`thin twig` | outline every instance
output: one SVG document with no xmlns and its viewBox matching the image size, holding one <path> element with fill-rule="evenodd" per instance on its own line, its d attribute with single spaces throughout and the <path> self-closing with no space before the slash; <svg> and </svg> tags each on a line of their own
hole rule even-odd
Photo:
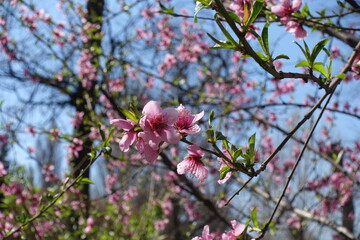
<svg viewBox="0 0 360 240">
<path fill-rule="evenodd" d="M 260 239 L 263 238 L 267 231 L 270 224 L 276 213 L 278 208 L 280 205 L 281 201 L 285 195 L 288 186 L 294 174 L 296 169 L 300 162 L 310 140 L 315 129 L 320 121 L 321 118 L 333 94 L 330 94 L 324 106 L 318 116 L 312 127 L 308 136 L 305 142 L 294 166 L 287 180 L 282 192 L 270 217 L 263 229 L 261 233 L 256 239 Z"/>
</svg>

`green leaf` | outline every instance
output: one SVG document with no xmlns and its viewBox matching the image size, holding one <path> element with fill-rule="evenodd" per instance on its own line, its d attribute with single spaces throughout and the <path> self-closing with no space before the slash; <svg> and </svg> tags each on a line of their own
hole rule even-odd
<svg viewBox="0 0 360 240">
<path fill-rule="evenodd" d="M 319 62 L 315 62 L 313 65 L 312 69 L 319 72 L 324 75 L 324 76 L 328 78 L 329 76 L 327 75 L 329 75 L 327 71 L 326 71 L 324 66 L 323 63 Z"/>
<path fill-rule="evenodd" d="M 241 24 L 241 21 L 238 15 L 231 11 L 229 11 L 227 12 L 231 19 L 235 22 Z"/>
<path fill-rule="evenodd" d="M 209 123 L 208 121 L 209 125 L 210 127 L 214 118 L 214 112 L 215 111 L 211 110 L 209 116 Z"/>
<path fill-rule="evenodd" d="M 77 180 L 77 183 L 84 184 L 94 184 L 94 182 L 88 178 L 81 177 L 81 178 Z"/>
<path fill-rule="evenodd" d="M 267 57 L 262 54 L 262 53 L 255 51 L 255 52 L 262 60 L 267 61 L 268 60 Z"/>
<path fill-rule="evenodd" d="M 220 45 L 221 45 L 225 42 L 223 41 L 218 40 L 209 33 L 206 34 L 216 43 Z"/>
<path fill-rule="evenodd" d="M 160 1 L 159 3 L 160 7 L 166 15 L 167 14 L 173 15 L 175 13 L 174 8 L 175 7 L 169 8 L 165 7 Z"/>
<path fill-rule="evenodd" d="M 238 46 L 238 44 L 233 38 L 230 33 L 229 33 L 218 19 L 217 15 L 215 15 L 215 18 L 216 22 L 220 28 L 222 32 L 225 36 L 229 42 L 231 42 L 233 46 Z"/>
<path fill-rule="evenodd" d="M 214 130 L 211 126 L 211 128 L 206 130 L 207 138 L 208 136 L 208 142 L 210 143 L 214 143 L 215 141 Z"/>
<path fill-rule="evenodd" d="M 197 23 L 197 15 L 199 11 L 205 8 L 207 8 L 205 7 L 207 6 L 202 3 L 198 1 L 197 0 L 196 5 L 194 11 L 194 22 Z"/>
<path fill-rule="evenodd" d="M 225 167 L 221 168 L 220 173 L 220 180 L 223 180 L 228 172 L 232 171 L 232 168 L 229 166 L 223 166 Z"/>
<path fill-rule="evenodd" d="M 104 140 L 105 142 L 105 137 L 106 139 L 105 134 L 102 128 L 101 127 L 101 123 L 98 123 L 98 128 L 103 142 Z"/>
<path fill-rule="evenodd" d="M 211 35 L 212 34 L 207 33 L 207 34 L 216 44 L 212 47 L 208 48 L 211 49 L 232 49 L 237 48 L 230 43 L 231 42 L 218 40 L 216 38 Z"/>
<path fill-rule="evenodd" d="M 283 54 L 281 54 L 277 56 L 273 59 L 275 60 L 282 59 L 290 59 L 287 55 Z"/>
<path fill-rule="evenodd" d="M 226 139 L 225 138 L 222 142 L 225 149 L 226 150 L 228 150 L 229 149 L 228 140 Z"/>
<path fill-rule="evenodd" d="M 306 16 L 311 16 L 309 9 L 308 4 L 306 3 L 301 11 L 301 15 Z"/>
<path fill-rule="evenodd" d="M 296 67 L 309 67 L 310 66 L 307 60 L 303 60 L 301 61 L 294 66 Z"/>
<path fill-rule="evenodd" d="M 253 5 L 251 11 L 251 13 L 249 19 L 246 21 L 245 26 L 246 27 L 247 27 L 253 23 L 255 21 L 257 17 L 260 13 L 262 9 L 264 4 L 262 3 L 265 1 L 261 0 L 257 0 Z"/>
<path fill-rule="evenodd" d="M 346 79 L 346 74 L 343 73 L 338 75 L 337 74 L 336 78 L 339 78 L 343 80 Z"/>
<path fill-rule="evenodd" d="M 268 31 L 269 23 L 266 23 L 262 31 L 261 36 L 263 44 L 264 50 L 264 51 L 269 58 L 270 56 L 269 46 L 268 35 Z"/>
<path fill-rule="evenodd" d="M 315 62 L 316 57 L 317 57 L 320 52 L 325 46 L 329 41 L 331 39 L 325 39 L 320 41 L 314 46 L 314 47 L 311 54 L 310 58 L 312 63 Z"/>
<path fill-rule="evenodd" d="M 226 136 L 223 135 L 222 132 L 217 131 L 216 134 L 216 140 L 226 140 L 227 139 Z"/>
<path fill-rule="evenodd" d="M 132 103 L 129 104 L 130 109 L 135 115 L 138 119 L 141 117 L 141 114 L 136 106 Z"/>
<path fill-rule="evenodd" d="M 257 215 L 257 209 L 255 206 L 251 212 L 251 219 L 254 224 L 255 227 L 260 229 L 261 228 L 258 222 Z"/>
<path fill-rule="evenodd" d="M 139 119 L 138 118 L 134 113 L 130 111 L 123 108 L 121 108 L 119 109 L 122 114 L 126 117 L 134 121 L 134 122 L 138 122 Z"/>
<path fill-rule="evenodd" d="M 103 146 L 108 146 L 111 139 L 113 135 L 115 129 L 113 126 L 110 130 L 110 132 L 107 138 L 104 142 Z"/>
<path fill-rule="evenodd" d="M 233 152 L 233 159 L 237 159 L 238 157 L 242 155 L 242 147 L 239 147 L 241 148 L 235 149 L 237 150 Z"/>
<path fill-rule="evenodd" d="M 304 55 L 307 61 L 309 62 L 310 58 L 310 52 L 305 51 L 305 50 L 300 44 L 295 41 L 294 42 L 297 46 L 298 44 L 299 49 L 300 48 Z"/>
</svg>

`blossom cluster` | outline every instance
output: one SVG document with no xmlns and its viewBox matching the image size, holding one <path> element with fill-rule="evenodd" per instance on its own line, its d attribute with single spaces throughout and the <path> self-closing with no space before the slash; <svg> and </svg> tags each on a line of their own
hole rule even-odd
<svg viewBox="0 0 360 240">
<path fill-rule="evenodd" d="M 136 141 L 136 147 L 138 151 L 149 163 L 153 163 L 158 157 L 161 146 L 163 143 L 174 144 L 178 143 L 185 136 L 198 133 L 201 129 L 197 123 L 204 115 L 204 111 L 194 115 L 192 115 L 190 110 L 185 107 L 181 104 L 178 108 L 166 108 L 162 109 L 159 103 L 155 101 L 150 101 L 143 107 L 142 116 L 137 122 L 131 119 L 114 119 L 110 121 L 111 124 L 117 126 L 123 130 L 119 143 L 119 147 L 121 151 L 125 152 L 129 151 L 131 145 L 133 145 Z M 200 159 L 204 156 L 204 153 L 198 145 L 191 145 L 187 147 L 189 156 L 185 158 L 183 162 L 179 163 L 177 170 L 179 174 L 191 173 L 201 181 L 202 181 L 208 176 L 208 171 Z"/>
</svg>

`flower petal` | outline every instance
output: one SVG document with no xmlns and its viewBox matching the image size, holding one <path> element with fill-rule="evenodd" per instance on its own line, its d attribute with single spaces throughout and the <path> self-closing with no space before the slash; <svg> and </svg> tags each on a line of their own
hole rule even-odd
<svg viewBox="0 0 360 240">
<path fill-rule="evenodd" d="M 149 101 L 144 107 L 142 113 L 144 114 L 142 115 L 150 116 L 162 114 L 162 110 L 160 104 L 158 102 L 154 101 Z"/>
<path fill-rule="evenodd" d="M 166 124 L 170 125 L 174 124 L 177 120 L 179 116 L 179 112 L 174 108 L 165 108 L 162 113 L 164 117 L 164 119 L 166 123 Z"/>
<path fill-rule="evenodd" d="M 117 126 L 121 128 L 126 131 L 129 131 L 134 128 L 134 124 L 131 120 L 117 119 L 112 119 L 114 120 L 110 120 L 110 124 L 113 125 Z"/>
<path fill-rule="evenodd" d="M 174 144 L 178 143 L 181 139 L 181 135 L 172 127 L 168 127 L 164 129 L 160 132 L 160 135 L 163 141 L 168 142 L 166 143 Z"/>
<path fill-rule="evenodd" d="M 202 157 L 204 156 L 204 153 L 199 146 L 195 145 L 191 145 L 187 147 L 187 152 L 188 150 L 189 155 L 197 156 L 201 158 Z"/>
</svg>

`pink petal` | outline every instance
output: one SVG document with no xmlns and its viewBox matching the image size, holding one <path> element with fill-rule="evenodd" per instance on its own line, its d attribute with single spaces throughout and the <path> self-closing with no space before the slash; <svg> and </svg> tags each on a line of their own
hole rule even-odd
<svg viewBox="0 0 360 240">
<path fill-rule="evenodd" d="M 114 120 L 110 120 L 110 124 L 113 125 L 117 126 L 121 128 L 126 131 L 129 131 L 134 128 L 134 125 L 132 121 L 131 120 L 117 119 L 112 119 Z"/>
<path fill-rule="evenodd" d="M 187 129 L 183 129 L 179 132 L 184 133 L 191 135 L 189 134 L 194 134 L 198 133 L 201 129 L 198 125 L 194 125 Z"/>
<path fill-rule="evenodd" d="M 197 114 L 196 113 L 192 122 L 192 124 L 194 124 L 201 119 L 204 115 L 204 111 L 201 112 Z"/>
<path fill-rule="evenodd" d="M 191 145 L 187 147 L 187 152 L 188 150 L 189 155 L 192 155 L 200 157 L 200 158 L 204 156 L 204 153 L 199 146 L 195 145 Z"/>
<path fill-rule="evenodd" d="M 174 124 L 177 120 L 179 116 L 179 112 L 174 108 L 165 108 L 163 111 L 164 119 L 166 123 L 166 124 L 170 125 Z"/>
<path fill-rule="evenodd" d="M 203 182 L 208 176 L 208 171 L 206 167 L 201 163 L 200 163 L 196 164 L 195 170 L 194 168 L 192 172 L 192 173 L 198 178 L 200 182 Z"/>
<path fill-rule="evenodd" d="M 275 14 L 276 15 L 281 16 L 285 15 L 285 12 L 283 6 L 279 5 L 275 6 L 272 6 L 271 8 L 271 12 Z"/>
<path fill-rule="evenodd" d="M 294 0 L 292 3 L 292 8 L 294 12 L 299 10 L 302 4 L 302 0 Z"/>
<path fill-rule="evenodd" d="M 119 147 L 121 151 L 126 152 L 128 151 L 130 147 L 134 142 L 136 138 L 137 133 L 135 132 L 130 132 L 126 134 L 124 134 L 124 135 L 119 143 Z"/>
<path fill-rule="evenodd" d="M 239 224 L 236 220 L 232 220 L 231 222 L 233 230 L 233 234 L 236 236 L 240 236 L 244 231 L 245 229 L 245 225 L 243 224 Z"/>
<path fill-rule="evenodd" d="M 158 155 L 159 155 L 157 151 L 153 150 L 149 145 L 145 145 L 144 150 L 144 156 L 146 160 L 150 163 L 152 163 L 157 160 Z"/>
<path fill-rule="evenodd" d="M 158 102 L 154 101 L 149 101 L 144 107 L 142 112 L 143 114 L 144 115 L 149 116 L 158 115 L 162 114 L 162 110 L 160 104 Z"/>
<path fill-rule="evenodd" d="M 296 28 L 295 33 L 294 33 L 296 38 L 300 40 L 305 39 L 307 36 L 307 31 L 305 29 L 304 30 L 302 26 L 298 26 L 300 27 Z"/>
<path fill-rule="evenodd" d="M 177 173 L 181 175 L 184 174 L 190 170 L 192 166 L 192 164 L 191 160 L 187 159 L 184 160 L 177 165 Z"/>
<path fill-rule="evenodd" d="M 175 128 L 171 127 L 169 127 L 164 129 L 163 129 L 160 134 L 163 140 L 168 143 L 173 144 L 174 144 L 178 143 L 181 139 L 181 135 L 177 132 Z"/>
</svg>

